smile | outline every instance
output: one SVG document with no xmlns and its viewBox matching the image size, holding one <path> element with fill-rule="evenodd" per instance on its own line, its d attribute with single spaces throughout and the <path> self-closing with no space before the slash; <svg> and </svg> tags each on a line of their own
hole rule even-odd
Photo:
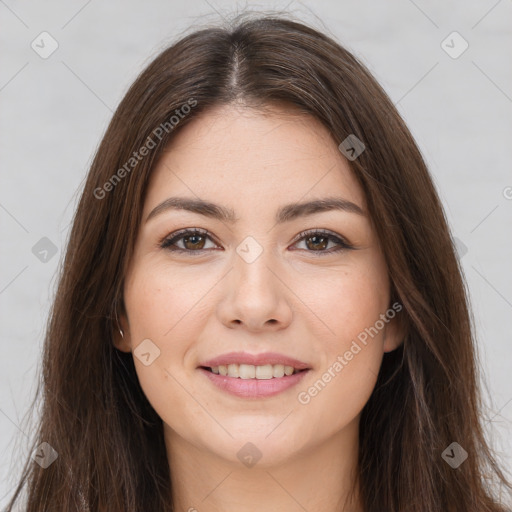
<svg viewBox="0 0 512 512">
<path fill-rule="evenodd" d="M 246 399 L 255 399 L 268 398 L 279 394 L 295 386 L 309 373 L 310 369 L 296 370 L 292 367 L 286 367 L 289 374 L 285 374 L 285 367 L 282 365 L 265 365 L 260 367 L 251 365 L 238 365 L 234 364 L 231 372 L 239 372 L 239 377 L 219 374 L 221 370 L 228 372 L 231 365 L 215 367 L 220 371 L 215 374 L 212 367 L 199 367 L 198 370 L 218 389 L 230 395 Z M 263 368 L 263 370 L 259 370 L 259 374 L 264 373 L 265 377 L 261 378 L 256 375 L 257 368 Z M 243 375 L 249 375 L 245 377 L 240 376 L 240 372 Z M 273 376 L 276 370 L 277 377 Z M 245 366 L 251 367 L 244 370 Z M 272 370 L 272 377 L 269 376 Z"/>
<path fill-rule="evenodd" d="M 222 365 L 211 367 L 205 367 L 206 370 L 210 370 L 212 373 L 233 378 L 267 380 L 274 378 L 281 378 L 285 376 L 289 376 L 304 370 L 300 370 L 291 366 L 280 364 L 271 365 L 271 364 L 257 366 L 248 364 L 238 364 L 235 363 L 227 365 Z"/>
</svg>

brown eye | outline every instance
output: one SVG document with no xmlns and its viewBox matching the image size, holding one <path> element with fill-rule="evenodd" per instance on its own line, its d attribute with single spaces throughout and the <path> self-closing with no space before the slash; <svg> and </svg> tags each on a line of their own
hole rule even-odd
<svg viewBox="0 0 512 512">
<path fill-rule="evenodd" d="M 182 237 L 186 249 L 203 249 L 205 241 L 204 237 L 201 235 L 192 235 L 188 236 Z"/>
<path fill-rule="evenodd" d="M 190 230 L 183 230 L 165 239 L 161 244 L 161 248 L 172 251 L 193 253 L 194 252 L 199 252 L 208 249 L 205 245 L 208 239 L 212 240 L 207 231 L 196 229 Z"/>
<path fill-rule="evenodd" d="M 308 237 L 304 240 L 306 240 L 306 245 L 308 248 L 313 250 L 324 249 L 328 246 L 329 237 L 324 236 L 320 236 L 320 237 L 315 235 L 315 236 Z"/>
<path fill-rule="evenodd" d="M 325 230 L 317 230 L 315 231 L 308 231 L 300 233 L 299 239 L 296 243 L 304 241 L 306 248 L 306 252 L 312 253 L 316 253 L 315 255 L 331 254 L 342 250 L 353 249 L 351 245 L 339 236 Z M 334 247 L 332 247 L 328 250 L 326 250 L 330 242 L 334 243 Z"/>
<path fill-rule="evenodd" d="M 206 247 L 208 240 L 213 241 L 212 237 L 207 231 L 197 228 L 180 231 L 164 239 L 160 244 L 161 248 L 174 252 L 180 252 L 190 254 L 202 252 L 216 247 L 215 242 L 213 247 Z M 354 248 L 339 236 L 325 230 L 318 230 L 314 231 L 300 232 L 299 239 L 295 244 L 304 241 L 306 248 L 301 250 L 318 255 L 322 255 L 331 254 L 339 251 Z M 334 243 L 334 247 L 328 248 L 330 243 Z"/>
</svg>

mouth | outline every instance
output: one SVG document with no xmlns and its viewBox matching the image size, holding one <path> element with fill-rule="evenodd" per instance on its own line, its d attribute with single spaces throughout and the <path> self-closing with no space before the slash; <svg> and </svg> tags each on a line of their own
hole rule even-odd
<svg viewBox="0 0 512 512">
<path fill-rule="evenodd" d="M 263 365 L 259 366 L 243 364 L 231 364 L 210 367 L 201 365 L 198 369 L 214 387 L 233 396 L 244 399 L 264 399 L 273 397 L 293 388 L 301 382 L 309 372 L 311 368 L 303 369 L 298 369 L 291 366 L 279 365 Z"/>
<path fill-rule="evenodd" d="M 293 388 L 298 385 L 313 368 L 309 364 L 290 356 L 273 352 L 265 352 L 258 354 L 252 354 L 245 352 L 232 352 L 220 355 L 212 359 L 201 362 L 197 369 L 207 380 L 211 384 L 218 389 L 231 395 L 246 399 L 257 399 L 270 398 Z"/>
<path fill-rule="evenodd" d="M 247 380 L 251 379 L 260 380 L 264 380 L 277 379 L 294 375 L 300 373 L 308 371 L 310 369 L 300 369 L 289 365 L 277 364 L 273 365 L 269 364 L 263 365 L 237 364 L 232 362 L 232 364 L 215 366 L 200 366 L 201 369 L 208 371 L 214 374 L 222 376 Z"/>
</svg>

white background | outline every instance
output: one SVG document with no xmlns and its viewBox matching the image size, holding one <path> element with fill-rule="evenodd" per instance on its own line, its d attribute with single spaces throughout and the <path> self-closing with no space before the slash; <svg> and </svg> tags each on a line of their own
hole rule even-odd
<svg viewBox="0 0 512 512">
<path fill-rule="evenodd" d="M 116 106 L 140 70 L 189 27 L 218 22 L 221 17 L 245 8 L 245 3 L 216 0 L 158 1 L 0 1 L 2 63 L 0 67 L 0 153 L 1 157 L 0 220 L 1 229 L 0 302 L 1 328 L 0 401 L 0 506 L 15 482 L 13 472 L 18 466 L 13 450 L 27 441 L 22 423 L 34 391 L 46 320 L 55 285 L 55 274 L 62 257 L 77 196 L 97 145 Z M 288 9 L 298 18 L 335 37 L 365 63 L 396 104 L 417 141 L 437 185 L 454 235 L 468 248 L 462 261 L 472 300 L 485 382 L 484 395 L 490 408 L 486 414 L 488 430 L 507 467 L 512 467 L 512 341 L 512 187 L 512 122 L 512 1 L 492 0 L 448 2 L 419 0 L 367 1 L 324 1 L 289 2 Z M 30 46 L 42 31 L 48 31 L 60 46 L 48 59 L 42 59 Z M 446 53 L 440 44 L 455 30 L 470 44 L 467 50 L 455 60 Z M 59 248 L 57 254 L 44 264 L 31 251 L 40 238 L 47 237 Z M 285 8 L 288 2 L 248 3 L 252 10 Z M 447 43 L 461 49 L 459 40 Z"/>
</svg>

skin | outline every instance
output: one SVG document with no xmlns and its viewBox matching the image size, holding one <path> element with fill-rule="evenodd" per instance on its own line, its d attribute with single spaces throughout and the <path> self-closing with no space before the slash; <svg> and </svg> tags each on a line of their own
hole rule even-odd
<svg viewBox="0 0 512 512">
<path fill-rule="evenodd" d="M 350 212 L 331 210 L 275 225 L 274 214 L 284 204 L 335 196 L 349 200 L 366 211 L 364 194 L 332 137 L 317 119 L 276 105 L 270 115 L 233 105 L 211 108 L 180 130 L 153 170 L 145 200 L 143 218 L 123 291 L 126 313 L 120 318 L 125 337 L 116 339 L 117 349 L 133 352 L 142 341 L 149 338 L 161 353 L 148 367 L 134 354 L 135 369 L 147 398 L 162 419 L 174 495 L 177 510 L 257 512 L 270 510 L 324 512 L 363 510 L 356 493 L 351 502 L 348 491 L 353 483 L 358 453 L 358 428 L 360 413 L 372 393 L 384 352 L 393 350 L 403 341 L 397 313 L 353 358 L 307 404 L 299 403 L 298 393 L 311 387 L 351 346 L 354 339 L 390 308 L 390 289 L 386 263 L 370 218 Z M 218 390 L 197 368 L 202 362 L 224 353 L 243 350 L 255 354 L 274 350 L 308 363 L 312 368 L 296 387 L 269 398 L 243 399 Z M 239 219 L 234 225 L 184 210 L 167 210 L 145 221 L 154 208 L 170 196 L 200 198 L 233 209 Z M 183 228 L 203 228 L 214 236 L 176 243 L 179 248 L 189 247 L 189 255 L 160 248 L 159 241 Z M 295 239 L 302 230 L 326 229 L 347 240 L 355 248 L 328 253 L 338 246 L 334 240 L 326 246 L 307 238 Z M 235 250 L 248 235 L 256 239 L 262 249 L 260 257 L 248 264 Z M 253 467 L 245 467 L 236 454 L 247 442 L 253 443 L 263 455 Z"/>
</svg>

